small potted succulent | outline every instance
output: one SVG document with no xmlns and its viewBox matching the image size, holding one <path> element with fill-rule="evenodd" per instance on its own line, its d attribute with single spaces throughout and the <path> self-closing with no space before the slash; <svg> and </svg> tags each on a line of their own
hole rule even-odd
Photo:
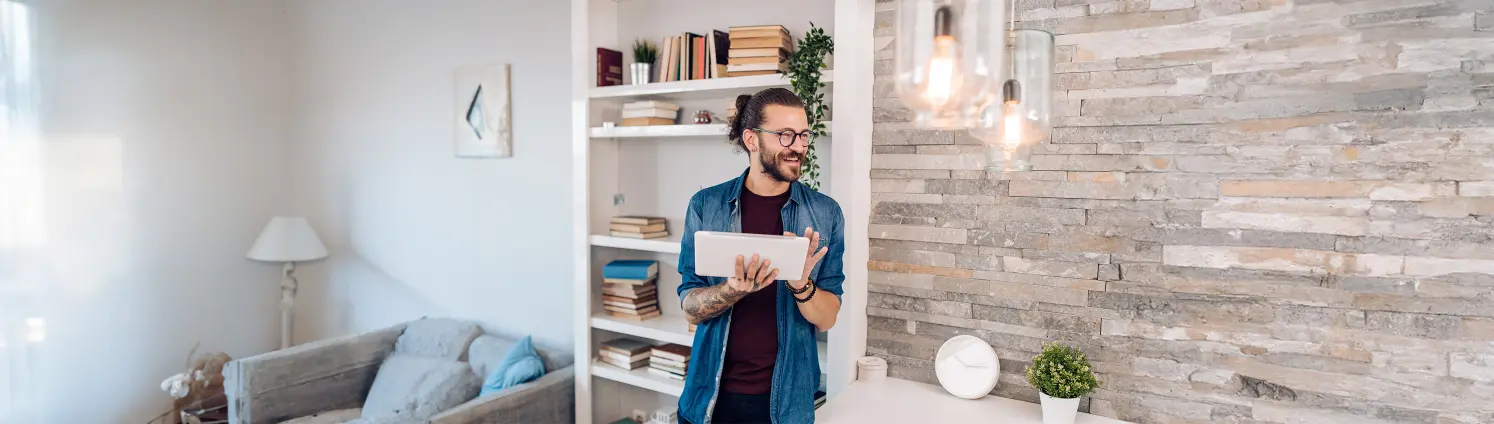
<svg viewBox="0 0 1494 424">
<path fill-rule="evenodd" d="M 1034 357 L 1031 365 L 1026 368 L 1026 377 L 1029 383 L 1040 391 L 1040 399 L 1044 424 L 1072 424 L 1076 420 L 1080 397 L 1092 393 L 1099 384 L 1085 355 L 1076 348 L 1053 343 L 1044 345 L 1043 352 Z"/>
<path fill-rule="evenodd" d="M 658 56 L 659 52 L 659 48 L 648 40 L 638 39 L 633 43 L 632 50 L 634 61 L 630 68 L 633 85 L 646 84 L 650 82 L 653 74 L 652 67 Z"/>
</svg>

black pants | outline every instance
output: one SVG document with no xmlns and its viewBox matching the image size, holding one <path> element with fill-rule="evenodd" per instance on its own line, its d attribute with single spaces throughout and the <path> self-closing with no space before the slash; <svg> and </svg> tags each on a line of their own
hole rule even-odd
<svg viewBox="0 0 1494 424">
<path fill-rule="evenodd" d="M 712 424 L 771 424 L 769 413 L 769 394 L 763 394 L 757 395 L 728 393 L 723 391 L 719 393 L 717 398 L 712 416 Z M 683 424 L 693 424 L 681 416 L 679 421 Z"/>
</svg>

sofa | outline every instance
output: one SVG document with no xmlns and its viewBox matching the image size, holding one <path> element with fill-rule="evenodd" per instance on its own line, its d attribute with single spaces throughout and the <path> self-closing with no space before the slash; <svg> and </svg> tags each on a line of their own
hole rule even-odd
<svg viewBox="0 0 1494 424">
<path fill-rule="evenodd" d="M 501 361 L 518 340 L 485 333 L 477 322 L 440 318 L 425 318 L 367 333 L 319 341 L 232 361 L 224 368 L 225 388 L 229 403 L 230 424 L 460 424 L 495 423 L 556 424 L 574 422 L 574 367 L 568 352 L 536 348 L 547 370 L 541 378 L 483 396 L 477 397 L 487 372 Z"/>
</svg>

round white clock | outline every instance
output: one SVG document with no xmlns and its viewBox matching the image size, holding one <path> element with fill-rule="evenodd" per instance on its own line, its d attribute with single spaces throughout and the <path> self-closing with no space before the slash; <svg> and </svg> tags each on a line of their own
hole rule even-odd
<svg viewBox="0 0 1494 424">
<path fill-rule="evenodd" d="M 948 340 L 940 347 L 934 362 L 936 376 L 942 386 L 951 394 L 965 399 L 978 399 L 987 395 L 996 385 L 1000 374 L 999 367 L 999 359 L 993 349 L 987 342 L 970 335 L 959 335 Z"/>
</svg>

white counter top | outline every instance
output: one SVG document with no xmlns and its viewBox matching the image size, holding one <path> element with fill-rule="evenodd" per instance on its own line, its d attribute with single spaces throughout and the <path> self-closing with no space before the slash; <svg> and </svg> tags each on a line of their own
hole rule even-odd
<svg viewBox="0 0 1494 424">
<path fill-rule="evenodd" d="M 991 396 L 973 401 L 953 396 L 940 387 L 906 380 L 888 378 L 879 382 L 854 382 L 844 391 L 827 402 L 816 414 L 816 424 L 908 423 L 925 424 L 1041 424 L 1041 407 L 1037 404 Z M 1109 418 L 1080 413 L 1074 424 L 1125 424 L 1125 422 Z"/>
</svg>

